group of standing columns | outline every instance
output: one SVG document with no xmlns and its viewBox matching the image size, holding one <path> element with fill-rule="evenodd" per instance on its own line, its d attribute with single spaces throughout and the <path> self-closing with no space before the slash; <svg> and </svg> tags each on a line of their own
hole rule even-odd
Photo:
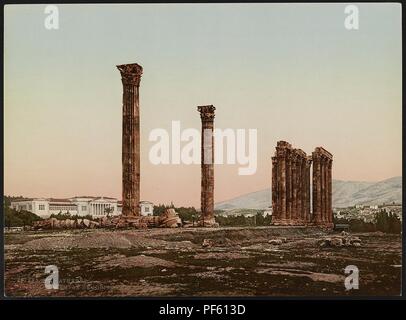
<svg viewBox="0 0 406 320">
<path fill-rule="evenodd" d="M 332 216 L 331 186 L 332 184 L 331 175 L 332 155 L 322 148 L 317 148 L 310 157 L 303 150 L 292 148 L 291 144 L 285 141 L 278 141 L 275 154 L 272 158 L 272 211 L 273 209 L 272 222 L 275 225 L 306 225 L 310 224 L 325 225 L 329 226 L 333 223 Z M 312 196 L 313 204 L 313 210 L 311 210 L 311 196 L 310 173 L 312 161 L 313 163 L 313 192 Z"/>
<path fill-rule="evenodd" d="M 321 147 L 316 148 L 311 157 L 307 156 L 305 152 L 300 149 L 295 149 L 287 142 L 278 140 L 275 155 L 272 159 L 272 193 L 273 225 L 302 225 L 311 223 L 331 226 L 333 222 L 332 205 L 332 178 L 331 174 L 332 162 L 332 155 Z M 121 74 L 123 89 L 123 122 L 122 145 L 122 195 L 123 205 L 122 214 L 127 217 L 140 216 L 139 202 L 140 198 L 140 134 L 139 111 L 139 87 L 143 68 L 137 64 L 126 64 L 117 66 Z M 201 168 L 201 211 L 202 215 L 201 224 L 205 226 L 215 225 L 214 214 L 214 151 L 213 135 L 215 111 L 215 107 L 211 105 L 198 106 L 202 123 Z M 310 169 L 313 161 L 313 174 L 312 211 L 310 204 L 311 195 L 310 186 Z"/>
<path fill-rule="evenodd" d="M 315 224 L 319 224 L 332 226 L 333 222 L 332 203 L 332 154 L 323 148 L 318 146 L 312 154 L 313 162 L 313 215 Z"/>
<path fill-rule="evenodd" d="M 272 195 L 273 223 L 277 225 L 301 225 L 310 222 L 310 165 L 311 161 L 303 150 L 292 148 L 291 144 L 284 141 L 278 141 L 275 155 L 272 159 Z"/>
</svg>

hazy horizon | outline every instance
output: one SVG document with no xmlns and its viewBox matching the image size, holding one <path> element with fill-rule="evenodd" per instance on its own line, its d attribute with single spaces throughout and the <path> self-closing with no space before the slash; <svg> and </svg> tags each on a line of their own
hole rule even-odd
<svg viewBox="0 0 406 320">
<path fill-rule="evenodd" d="M 402 176 L 394 176 L 382 180 L 376 181 L 359 181 L 347 180 L 333 179 L 333 183 L 334 181 L 349 182 L 368 182 L 372 183 L 376 182 L 380 182 L 393 179 L 396 178 L 402 178 Z M 271 188 L 271 186 L 266 187 L 268 188 L 252 191 L 234 196 L 230 198 L 219 201 L 216 201 L 216 203 L 222 202 L 226 202 L 240 196 L 248 194 L 255 193 Z M 19 197 L 21 196 L 25 198 L 55 198 L 51 196 L 33 197 L 18 194 L 10 195 L 12 194 L 8 194 L 4 196 L 15 197 Z M 109 197 L 109 195 L 78 195 L 74 194 L 76 195 L 68 196 L 65 198 L 82 197 Z M 171 204 L 169 203 L 153 203 L 156 204 Z M 121 197 L 116 199 L 120 201 L 121 201 Z M 148 199 L 144 199 L 141 201 L 148 201 Z"/>
<path fill-rule="evenodd" d="M 47 30 L 44 26 L 44 5 L 5 5 L 4 14 L 4 194 L 17 196 L 65 198 L 80 195 L 109 196 L 121 199 L 121 145 L 122 85 L 116 65 L 126 63 L 139 63 L 144 69 L 140 87 L 141 139 L 141 200 L 149 200 L 156 204 L 173 202 L 176 206 L 200 206 L 200 165 L 154 165 L 149 162 L 148 154 L 153 142 L 148 141 L 149 132 L 157 127 L 170 131 L 171 121 L 180 120 L 182 129 L 200 127 L 200 118 L 196 109 L 197 105 L 212 104 L 216 107 L 215 128 L 258 129 L 258 165 L 255 175 L 238 176 L 237 165 L 215 165 L 215 203 L 271 187 L 271 158 L 278 140 L 285 140 L 309 154 L 318 146 L 323 146 L 333 154 L 333 179 L 352 181 L 379 181 L 402 175 L 402 77 L 401 6 L 393 3 L 357 3 L 360 11 L 360 30 L 346 30 L 343 25 L 345 4 L 194 4 L 90 5 L 59 5 L 59 30 Z"/>
</svg>

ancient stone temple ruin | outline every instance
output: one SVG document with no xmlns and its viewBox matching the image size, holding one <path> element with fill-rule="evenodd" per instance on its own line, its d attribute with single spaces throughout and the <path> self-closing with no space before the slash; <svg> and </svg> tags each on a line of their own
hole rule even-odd
<svg viewBox="0 0 406 320">
<path fill-rule="evenodd" d="M 214 139 L 213 135 L 215 111 L 215 107 L 212 105 L 207 105 L 203 106 L 198 106 L 198 110 L 200 114 L 202 124 L 201 135 L 201 208 L 202 220 L 198 223 L 202 226 L 215 226 L 216 224 L 214 216 Z"/>
<path fill-rule="evenodd" d="M 327 151 L 320 147 L 316 148 L 310 157 L 302 150 L 293 148 L 291 144 L 285 141 L 278 141 L 277 144 L 275 154 L 272 158 L 272 206 L 273 210 L 272 219 L 274 225 L 309 225 L 313 224 L 331 227 L 333 223 L 332 202 L 332 178 L 331 174 L 332 162 L 332 155 Z M 312 178 L 313 191 L 311 196 L 310 174 L 312 162 L 313 163 Z"/>
<path fill-rule="evenodd" d="M 128 217 L 140 216 L 139 202 L 140 200 L 140 134 L 139 111 L 139 87 L 143 68 L 139 65 L 135 63 L 131 64 L 118 65 L 117 67 L 121 74 L 121 78 L 123 87 L 123 99 L 122 142 L 122 215 Z"/>
<path fill-rule="evenodd" d="M 273 225 L 320 225 L 329 227 L 333 226 L 332 199 L 332 178 L 331 174 L 332 162 L 332 154 L 321 147 L 316 148 L 310 157 L 303 150 L 294 148 L 287 142 L 278 140 L 275 154 L 272 158 L 272 191 Z M 176 221 L 171 226 L 179 226 L 178 217 L 160 221 L 155 218 L 142 217 L 139 209 L 140 195 L 140 124 L 139 101 L 139 87 L 143 69 L 139 64 L 128 64 L 118 65 L 117 67 L 121 74 L 123 89 L 122 103 L 123 107 L 122 134 L 122 215 L 116 225 L 132 225 L 139 227 L 143 225 L 154 226 L 169 225 L 165 221 Z M 215 107 L 211 105 L 197 106 L 202 121 L 201 135 L 201 219 L 197 225 L 206 227 L 217 226 L 214 216 L 214 129 Z M 313 163 L 312 178 L 310 179 L 312 162 Z"/>
</svg>

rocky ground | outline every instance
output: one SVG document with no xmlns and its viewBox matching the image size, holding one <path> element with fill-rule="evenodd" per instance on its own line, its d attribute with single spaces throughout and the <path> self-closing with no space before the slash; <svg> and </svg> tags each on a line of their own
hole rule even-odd
<svg viewBox="0 0 406 320">
<path fill-rule="evenodd" d="M 376 233 L 353 234 L 361 240 L 361 246 L 327 246 L 319 240 L 336 235 L 315 228 L 293 227 L 258 227 L 254 228 L 197 228 L 126 230 L 109 230 L 29 231 L 5 235 L 5 283 L 7 296 L 224 296 L 338 296 L 369 295 L 374 296 L 399 295 L 401 286 L 401 236 Z M 344 270 L 347 265 L 356 265 L 359 270 L 359 290 L 346 291 L 344 284 L 345 275 Z M 44 271 L 46 265 L 56 265 L 59 270 L 59 290 L 45 290 L 44 280 L 47 275 Z"/>
</svg>

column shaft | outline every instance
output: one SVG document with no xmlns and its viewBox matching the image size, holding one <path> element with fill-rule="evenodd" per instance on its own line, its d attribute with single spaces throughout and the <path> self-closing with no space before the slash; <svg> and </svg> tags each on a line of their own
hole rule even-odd
<svg viewBox="0 0 406 320">
<path fill-rule="evenodd" d="M 300 223 L 302 218 L 301 213 L 302 215 L 302 161 L 301 157 L 298 157 L 297 166 L 297 217 L 296 219 L 298 223 Z"/>
<path fill-rule="evenodd" d="M 292 161 L 291 154 L 290 150 L 286 150 L 286 220 L 289 221 L 292 219 Z"/>
<path fill-rule="evenodd" d="M 318 146 L 312 154 L 313 164 L 313 221 L 318 224 L 331 227 L 332 217 L 332 183 L 330 171 L 330 163 L 333 155 L 323 148 Z"/>
<path fill-rule="evenodd" d="M 277 204 L 277 194 L 278 196 L 277 189 L 277 159 L 276 157 L 272 157 L 272 177 L 271 184 L 272 188 L 271 192 L 272 200 L 272 219 L 273 221 L 278 219 L 276 215 L 278 213 Z"/>
<path fill-rule="evenodd" d="M 297 217 L 297 160 L 296 155 L 295 155 L 292 161 L 292 193 L 293 191 L 292 200 L 292 207 L 291 222 L 296 221 Z"/>
<path fill-rule="evenodd" d="M 310 186 L 311 184 L 310 177 L 311 163 L 311 159 L 309 156 L 308 159 L 306 161 L 306 169 L 307 167 L 306 174 L 306 190 L 307 188 L 306 201 L 307 205 L 306 206 L 306 222 L 309 223 L 311 222 L 311 198 L 310 194 L 311 190 Z"/>
<path fill-rule="evenodd" d="M 287 205 L 286 198 L 286 190 L 287 192 L 286 185 L 286 158 L 284 157 L 280 159 L 281 170 L 280 168 L 280 185 L 281 205 L 281 213 L 280 211 L 281 216 L 281 220 L 286 220 L 286 209 Z"/>
<path fill-rule="evenodd" d="M 326 189 L 325 184 L 326 186 L 325 176 L 325 172 L 324 159 L 321 159 L 320 167 L 321 169 L 321 180 L 320 178 L 321 186 L 321 219 L 324 223 L 326 219 L 326 213 L 325 208 L 326 202 L 325 197 L 326 199 Z"/>
<path fill-rule="evenodd" d="M 321 222 L 321 183 L 320 179 L 321 177 L 321 173 L 320 160 L 317 154 L 313 153 L 313 218 L 315 223 L 318 224 Z"/>
<path fill-rule="evenodd" d="M 324 166 L 325 168 L 325 219 L 326 223 L 328 223 L 330 219 L 329 218 L 329 190 L 328 171 L 328 159 L 326 159 L 325 162 Z"/>
<path fill-rule="evenodd" d="M 328 210 L 329 222 L 332 223 L 334 222 L 333 218 L 332 199 L 332 161 L 330 158 L 328 165 Z"/>
<path fill-rule="evenodd" d="M 301 222 L 303 225 L 306 219 L 306 191 L 307 193 L 306 187 L 305 180 L 306 182 L 305 176 L 306 178 L 306 158 L 302 158 L 301 161 L 301 182 L 300 180 L 301 188 Z"/>
</svg>

